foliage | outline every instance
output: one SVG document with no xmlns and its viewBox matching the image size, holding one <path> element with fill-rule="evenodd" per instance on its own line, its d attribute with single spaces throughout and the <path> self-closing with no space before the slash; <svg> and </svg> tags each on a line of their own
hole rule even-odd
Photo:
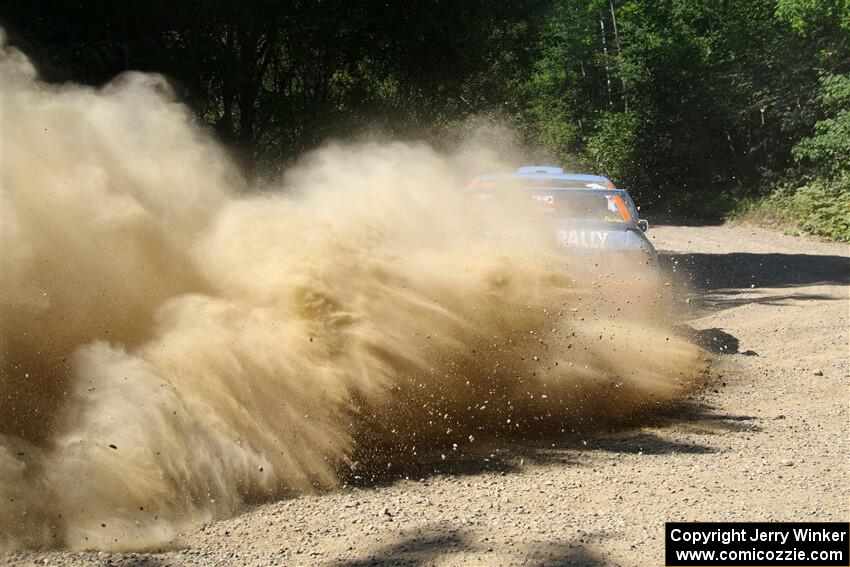
<svg viewBox="0 0 850 567">
<path fill-rule="evenodd" d="M 850 176 L 845 176 L 831 183 L 817 180 L 796 190 L 790 200 L 789 211 L 804 230 L 816 234 L 839 240 L 850 242 Z"/>
<path fill-rule="evenodd" d="M 269 173 L 328 138 L 355 137 L 368 129 L 450 143 L 456 127 L 477 116 L 506 122 L 542 160 L 595 168 L 631 190 L 643 206 L 668 214 L 725 215 L 784 186 L 776 202 L 794 203 L 795 216 L 809 210 L 816 226 L 826 225 L 815 206 L 830 208 L 835 191 L 828 185 L 846 177 L 850 140 L 850 0 L 519 0 L 508 3 L 473 0 L 390 3 L 374 0 L 154 0 L 150 3 L 65 2 L 61 0 L 7 0 L 0 8 L 0 19 L 14 42 L 32 54 L 47 80 L 101 83 L 125 69 L 157 71 L 169 76 L 178 94 L 241 157 L 247 171 Z M 799 197 L 791 197 L 793 185 L 801 187 Z"/>
<path fill-rule="evenodd" d="M 796 227 L 809 233 L 839 241 L 850 242 L 850 176 L 845 175 L 831 183 L 820 179 L 814 180 L 801 187 L 787 186 L 781 188 L 742 214 L 742 218 L 746 218 L 776 223 L 785 228 Z"/>
<path fill-rule="evenodd" d="M 637 137 L 640 125 L 636 114 L 623 112 L 603 113 L 596 130 L 589 138 L 587 144 L 587 150 L 597 169 L 602 174 L 615 179 L 640 179 L 640 171 L 639 156 L 636 155 Z"/>
<path fill-rule="evenodd" d="M 850 172 L 850 75 L 826 75 L 822 81 L 822 96 L 823 106 L 830 115 L 814 125 L 814 135 L 803 139 L 793 148 L 792 154 L 799 163 L 806 165 L 809 172 L 814 175 L 826 179 L 831 179 Z"/>
<path fill-rule="evenodd" d="M 850 60 L 847 56 L 850 35 L 850 0 L 779 0 L 776 9 L 777 18 L 786 22 L 800 35 L 817 38 L 819 48 L 818 59 L 825 70 L 821 72 L 819 87 L 816 91 L 819 104 L 820 115 L 810 135 L 801 137 L 793 147 L 791 153 L 794 163 L 787 173 L 788 180 L 756 209 L 757 213 L 770 215 L 792 223 L 807 232 L 850 243 L 850 122 Z"/>
<path fill-rule="evenodd" d="M 850 0 L 777 0 L 776 13 L 778 18 L 789 23 L 795 31 L 802 34 L 811 31 L 813 27 L 818 27 L 827 22 L 832 22 L 846 29 L 850 29 Z"/>
<path fill-rule="evenodd" d="M 33 56 L 48 80 L 101 83 L 125 69 L 156 71 L 169 75 L 180 97 L 187 100 L 202 119 L 239 154 L 246 169 L 274 167 L 332 137 L 355 135 L 364 128 L 380 128 L 397 133 L 438 131 L 459 117 L 488 109 L 503 99 L 515 69 L 530 67 L 521 50 L 522 36 L 534 36 L 535 19 L 525 15 L 537 13 L 538 0 L 519 0 L 507 6 L 495 6 L 486 1 L 390 3 L 367 0 L 282 1 L 278 0 L 185 0 L 144 3 L 65 2 L 61 0 L 7 0 L 0 11 L 0 21 L 9 28 L 10 37 Z"/>
</svg>

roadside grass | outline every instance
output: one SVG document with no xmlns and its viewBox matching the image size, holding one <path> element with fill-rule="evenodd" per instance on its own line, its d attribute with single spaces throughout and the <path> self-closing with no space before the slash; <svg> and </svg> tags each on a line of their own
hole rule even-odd
<svg viewBox="0 0 850 567">
<path fill-rule="evenodd" d="M 823 237 L 830 240 L 841 242 L 850 242 L 850 176 L 846 176 L 834 181 L 815 179 L 800 187 L 794 187 L 789 185 L 781 186 L 764 198 L 741 202 L 724 216 L 730 220 L 743 220 L 782 229 L 786 234 L 795 235 L 806 233 Z"/>
<path fill-rule="evenodd" d="M 698 222 L 747 222 L 771 228 L 793 236 L 807 234 L 838 242 L 850 242 L 850 175 L 845 175 L 836 180 L 829 181 L 822 178 L 815 178 L 802 185 L 787 183 L 774 185 L 773 189 L 722 189 L 715 192 L 702 191 L 682 192 L 674 199 L 668 200 L 664 209 L 650 206 L 646 211 L 657 218 L 689 219 Z"/>
</svg>

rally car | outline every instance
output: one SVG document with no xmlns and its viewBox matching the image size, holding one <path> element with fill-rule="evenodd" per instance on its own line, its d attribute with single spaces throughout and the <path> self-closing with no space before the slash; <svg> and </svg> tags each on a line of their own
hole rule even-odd
<svg viewBox="0 0 850 567">
<path fill-rule="evenodd" d="M 469 189 L 472 194 L 480 198 L 494 199 L 505 192 L 524 194 L 550 218 L 558 243 L 565 248 L 577 253 L 582 253 L 614 263 L 627 258 L 637 264 L 657 265 L 657 252 L 644 233 L 648 230 L 648 222 L 639 218 L 637 209 L 628 191 L 618 188 L 604 176 L 563 172 L 562 167 L 524 166 L 512 173 L 479 175 L 470 182 Z"/>
</svg>

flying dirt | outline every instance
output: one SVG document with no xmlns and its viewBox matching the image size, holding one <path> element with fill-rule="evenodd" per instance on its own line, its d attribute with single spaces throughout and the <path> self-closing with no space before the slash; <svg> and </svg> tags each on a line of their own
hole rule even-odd
<svg viewBox="0 0 850 567">
<path fill-rule="evenodd" d="M 267 191 L 254 190 L 159 75 L 125 73 L 102 88 L 45 84 L 22 53 L 2 46 L 2 328 L 0 396 L 0 544 L 3 548 L 154 549 L 174 545 L 181 529 L 236 512 L 248 503 L 334 487 L 355 470 L 384 469 L 423 458 L 434 446 L 463 451 L 484 438 L 593 427 L 680 399 L 698 382 L 703 365 L 702 351 L 671 334 L 672 326 L 649 291 L 643 299 L 601 278 L 563 254 L 539 213 L 522 200 L 480 207 L 468 199 L 461 188 L 473 173 L 504 167 L 496 154 L 472 143 L 447 155 L 422 144 L 394 142 L 327 146 L 306 156 Z M 523 238 L 493 239 L 506 226 Z"/>
</svg>

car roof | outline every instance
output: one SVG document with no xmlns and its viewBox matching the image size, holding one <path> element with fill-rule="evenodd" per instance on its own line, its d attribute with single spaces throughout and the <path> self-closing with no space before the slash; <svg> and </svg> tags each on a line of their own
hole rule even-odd
<svg viewBox="0 0 850 567">
<path fill-rule="evenodd" d="M 599 175 L 578 173 L 566 172 L 560 167 L 544 166 L 523 166 L 511 173 L 504 173 L 484 174 L 476 176 L 476 181 L 504 181 L 514 179 L 545 180 L 559 180 L 592 183 L 596 183 L 605 188 L 614 188 L 614 184 L 607 178 Z"/>
</svg>

